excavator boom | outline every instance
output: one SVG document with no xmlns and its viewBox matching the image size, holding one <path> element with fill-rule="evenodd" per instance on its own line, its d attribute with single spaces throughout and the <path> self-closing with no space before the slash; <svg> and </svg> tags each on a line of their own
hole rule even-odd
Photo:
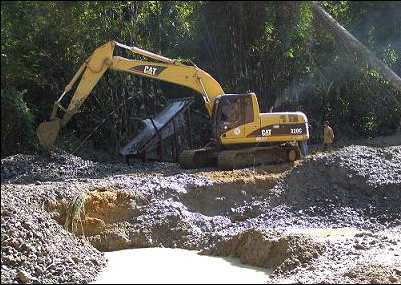
<svg viewBox="0 0 401 285">
<path fill-rule="evenodd" d="M 52 148 L 61 128 L 65 126 L 71 118 L 79 109 L 102 76 L 109 69 L 120 71 L 173 83 L 190 88 L 201 94 L 204 100 L 207 111 L 211 118 L 215 98 L 225 93 L 218 82 L 206 72 L 194 65 L 185 65 L 175 60 L 164 57 L 136 47 L 130 47 L 114 41 L 110 41 L 95 50 L 89 58 L 81 66 L 67 86 L 62 94 L 54 104 L 53 110 L 49 121 L 44 122 L 39 125 L 37 129 L 37 134 L 40 144 L 47 149 Z M 129 50 L 137 54 L 159 61 L 155 62 L 128 59 L 117 56 L 113 56 L 115 45 Z M 67 109 L 63 108 L 60 103 L 63 97 L 69 92 L 80 77 L 81 79 Z M 58 109 L 62 109 L 65 113 L 61 120 L 57 117 Z"/>
</svg>

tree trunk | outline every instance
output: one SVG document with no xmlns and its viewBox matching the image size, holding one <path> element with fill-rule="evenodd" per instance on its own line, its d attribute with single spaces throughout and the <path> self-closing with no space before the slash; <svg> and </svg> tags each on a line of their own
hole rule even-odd
<svg viewBox="0 0 401 285">
<path fill-rule="evenodd" d="M 332 17 L 316 2 L 312 2 L 312 8 L 314 13 L 328 29 L 329 31 L 333 32 L 336 37 L 345 42 L 349 44 L 350 48 L 357 52 L 361 53 L 367 59 L 369 64 L 374 68 L 382 75 L 384 79 L 389 81 L 397 90 L 401 92 L 401 78 L 394 72 L 383 62 L 379 59 L 365 46 L 353 36 Z"/>
</svg>

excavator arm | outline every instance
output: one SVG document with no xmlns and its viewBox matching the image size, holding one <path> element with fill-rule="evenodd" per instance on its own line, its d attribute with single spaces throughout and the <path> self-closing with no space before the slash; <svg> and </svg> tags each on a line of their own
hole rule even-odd
<svg viewBox="0 0 401 285">
<path fill-rule="evenodd" d="M 114 41 L 110 41 L 96 49 L 92 54 L 78 70 L 59 98 L 54 104 L 53 110 L 49 121 L 41 123 L 38 127 L 37 134 L 40 144 L 48 149 L 52 147 L 56 139 L 61 128 L 65 126 L 75 113 L 76 114 L 97 83 L 108 69 L 125 72 L 176 84 L 190 88 L 202 95 L 205 105 L 210 117 L 212 117 L 213 108 L 216 97 L 225 93 L 218 82 L 206 72 L 194 65 L 186 65 L 174 60 L 135 47 L 131 47 L 118 43 Z M 134 53 L 159 61 L 160 62 L 153 62 L 138 60 L 132 60 L 117 56 L 113 56 L 113 52 L 116 45 L 123 48 L 128 49 Z M 60 103 L 62 99 L 73 87 L 81 76 L 81 79 L 67 109 L 63 108 Z M 65 113 L 61 119 L 57 117 L 58 109 L 62 109 Z"/>
</svg>

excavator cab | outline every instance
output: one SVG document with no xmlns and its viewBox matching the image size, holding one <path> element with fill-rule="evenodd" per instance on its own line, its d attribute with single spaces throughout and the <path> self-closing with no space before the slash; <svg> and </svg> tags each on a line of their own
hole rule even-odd
<svg viewBox="0 0 401 285">
<path fill-rule="evenodd" d="M 245 136 L 245 124 L 253 121 L 253 112 L 251 94 L 225 94 L 217 98 L 215 102 L 213 117 L 213 123 L 215 137 L 218 142 L 221 137 L 227 139 L 237 139 Z"/>
</svg>

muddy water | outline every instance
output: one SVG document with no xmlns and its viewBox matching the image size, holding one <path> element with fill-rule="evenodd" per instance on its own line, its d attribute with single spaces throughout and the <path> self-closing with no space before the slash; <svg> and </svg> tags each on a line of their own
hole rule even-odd
<svg viewBox="0 0 401 285">
<path fill-rule="evenodd" d="M 198 255 L 196 250 L 192 250 L 164 248 L 142 248 L 140 249 L 130 249 L 110 252 L 106 252 L 105 255 L 108 260 L 107 266 L 97 277 L 93 284 L 170 284 L 193 284 L 197 283 L 212 284 L 259 284 L 266 283 L 269 278 L 269 270 L 245 265 L 241 264 L 238 258 L 226 258 Z"/>
<path fill-rule="evenodd" d="M 348 227 L 344 227 L 342 228 L 310 228 L 306 229 L 300 228 L 289 228 L 284 232 L 287 234 L 301 234 L 306 235 L 312 237 L 316 239 L 322 239 L 339 240 L 344 239 L 351 238 L 355 236 L 355 234 L 362 232 L 362 231 L 356 228 Z"/>
</svg>

